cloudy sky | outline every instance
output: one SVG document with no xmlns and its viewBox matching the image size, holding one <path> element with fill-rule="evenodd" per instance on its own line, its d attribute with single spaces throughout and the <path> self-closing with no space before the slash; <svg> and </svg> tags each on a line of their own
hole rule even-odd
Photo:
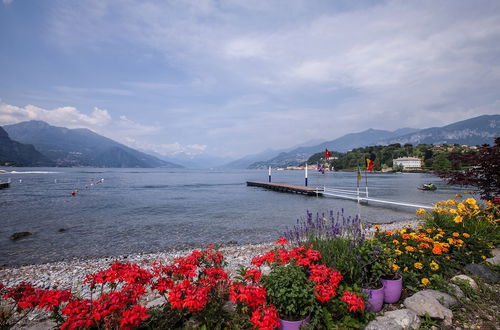
<svg viewBox="0 0 500 330">
<path fill-rule="evenodd" d="M 500 1 L 396 1 L 232 0 L 138 1 L 126 0 L 38 1 L 0 0 L 0 125 L 35 119 L 66 127 L 85 127 L 133 147 L 154 151 L 166 155 L 181 152 L 236 157 L 258 152 L 268 148 L 278 149 L 317 139 L 330 140 L 348 133 L 374 128 L 392 130 L 403 127 L 423 128 L 443 125 L 480 115 L 500 113 Z"/>
</svg>

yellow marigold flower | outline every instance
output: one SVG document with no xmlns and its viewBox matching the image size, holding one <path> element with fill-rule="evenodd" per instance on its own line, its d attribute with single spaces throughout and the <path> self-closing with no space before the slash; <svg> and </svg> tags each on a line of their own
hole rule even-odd
<svg viewBox="0 0 500 330">
<path fill-rule="evenodd" d="M 451 214 L 457 214 L 457 210 L 455 209 L 450 209 L 449 212 Z"/>
<path fill-rule="evenodd" d="M 393 264 L 392 267 L 392 271 L 395 272 L 399 270 L 400 268 L 397 264 Z"/>
<path fill-rule="evenodd" d="M 459 233 L 455 232 L 451 234 L 453 235 L 451 236 L 455 237 L 459 237 L 461 235 Z"/>
<path fill-rule="evenodd" d="M 398 245 L 401 243 L 397 240 L 393 240 L 392 242 L 394 245 Z"/>
<path fill-rule="evenodd" d="M 448 248 L 451 246 L 447 243 L 441 243 L 442 246 Z"/>
<path fill-rule="evenodd" d="M 453 221 L 456 223 L 461 223 L 463 221 L 463 217 L 461 216 L 456 216 Z"/>
<path fill-rule="evenodd" d="M 419 224 L 416 228 L 420 230 L 424 228 L 420 225 Z"/>
<path fill-rule="evenodd" d="M 466 233 L 461 234 L 466 238 L 469 238 L 470 236 L 470 234 Z"/>
<path fill-rule="evenodd" d="M 466 209 L 465 205 L 462 203 L 458 203 L 457 206 L 458 211 L 461 212 L 465 211 Z"/>
<path fill-rule="evenodd" d="M 398 249 L 396 249 L 395 252 L 397 255 L 400 255 L 404 253 Z"/>
<path fill-rule="evenodd" d="M 430 282 L 431 281 L 427 278 L 422 278 L 421 283 L 424 285 L 422 286 L 427 286 Z"/>
<path fill-rule="evenodd" d="M 470 205 L 472 205 L 477 203 L 475 199 L 473 198 L 469 198 L 465 200 L 465 204 L 466 203 Z"/>
<path fill-rule="evenodd" d="M 449 244 L 453 244 L 455 240 L 451 238 L 448 238 L 447 240 Z"/>
<path fill-rule="evenodd" d="M 456 195 L 455 193 L 455 198 L 462 198 L 462 195 L 458 193 Z"/>
<path fill-rule="evenodd" d="M 483 255 L 482 257 L 481 255 L 481 257 L 484 261 L 487 257 Z"/>
<path fill-rule="evenodd" d="M 439 269 L 439 264 L 434 261 L 433 260 L 430 264 L 431 269 L 434 271 L 435 271 Z"/>
<path fill-rule="evenodd" d="M 419 262 L 415 262 L 417 263 L 414 263 L 414 267 L 418 269 L 422 269 L 423 268 L 423 264 Z"/>
<path fill-rule="evenodd" d="M 375 230 L 379 230 L 380 229 L 380 225 L 374 225 L 374 228 Z"/>
<path fill-rule="evenodd" d="M 406 267 L 402 270 L 405 272 L 407 272 L 408 271 L 408 267 Z"/>
<path fill-rule="evenodd" d="M 406 228 L 405 230 L 404 228 L 400 230 L 401 235 L 402 234 L 406 233 Z"/>
<path fill-rule="evenodd" d="M 425 209 L 420 208 L 416 210 L 416 214 L 418 215 L 422 215 L 426 213 Z"/>
<path fill-rule="evenodd" d="M 478 208 L 480 207 L 476 204 L 472 204 L 471 206 L 470 204 L 470 208 L 476 210 L 480 209 Z"/>
<path fill-rule="evenodd" d="M 407 246 L 406 245 L 405 250 L 409 252 L 414 252 L 415 250 L 416 249 L 411 246 Z"/>
</svg>

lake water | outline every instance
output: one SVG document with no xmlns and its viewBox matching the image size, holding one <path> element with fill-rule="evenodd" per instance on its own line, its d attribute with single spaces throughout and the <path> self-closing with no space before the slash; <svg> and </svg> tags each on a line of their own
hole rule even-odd
<svg viewBox="0 0 500 330">
<path fill-rule="evenodd" d="M 413 208 L 358 204 L 354 201 L 325 197 L 313 197 L 276 192 L 246 185 L 246 181 L 268 181 L 268 170 L 201 170 L 167 169 L 11 168 L 3 168 L 11 173 L 0 175 L 1 180 L 12 179 L 11 188 L 0 190 L 0 265 L 14 265 L 62 260 L 74 257 L 109 256 L 196 246 L 211 242 L 218 243 L 254 243 L 274 240 L 288 227 L 293 227 L 297 219 L 304 216 L 306 211 L 321 212 L 344 209 L 346 215 L 360 215 L 364 221 L 378 223 L 416 218 Z M 453 198 L 454 194 L 461 191 L 460 187 L 448 186 L 440 179 L 428 174 L 395 174 L 369 173 L 368 182 L 371 197 L 425 204 L 430 204 L 443 199 Z M 340 172 L 322 174 L 309 171 L 309 186 L 323 186 L 354 190 L 356 183 L 356 173 Z M 273 171 L 273 182 L 304 185 L 304 173 L 300 171 Z M 418 186 L 432 181 L 439 189 L 433 192 L 416 190 Z M 32 231 L 31 236 L 15 241 L 8 239 L 14 232 Z M 70 194 L 74 189 L 79 191 L 74 197 Z M 95 183 L 103 178 L 102 184 Z"/>
</svg>

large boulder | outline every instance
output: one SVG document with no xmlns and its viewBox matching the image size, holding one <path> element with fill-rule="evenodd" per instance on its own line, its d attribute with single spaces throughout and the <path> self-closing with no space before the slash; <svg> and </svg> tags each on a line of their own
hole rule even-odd
<svg viewBox="0 0 500 330">
<path fill-rule="evenodd" d="M 385 312 L 382 316 L 378 316 L 375 320 L 371 321 L 366 327 L 365 330 L 398 330 L 415 329 L 419 329 L 421 321 L 420 320 L 416 313 L 408 309 L 402 309 L 398 310 Z"/>
<path fill-rule="evenodd" d="M 461 280 L 466 281 L 467 281 L 471 288 L 475 291 L 477 291 L 479 287 L 478 286 L 476 282 L 473 279 L 466 275 L 460 274 L 462 275 L 457 275 L 452 278 L 451 277 L 451 282 L 453 282 L 455 283 Z"/>
<path fill-rule="evenodd" d="M 444 320 L 445 325 L 451 325 L 453 316 L 452 311 L 446 307 L 456 304 L 457 300 L 448 294 L 433 290 L 424 290 L 418 292 L 404 300 L 404 305 L 410 310 L 414 312 L 419 316 L 423 316 L 427 314 L 432 318 L 435 318 Z M 442 305 L 440 301 L 444 302 Z"/>
<path fill-rule="evenodd" d="M 497 283 L 500 279 L 497 273 L 496 273 L 487 267 L 483 265 L 479 264 L 470 264 L 466 266 L 465 265 L 465 269 L 472 274 L 479 277 L 483 279 L 487 282 L 493 284 Z"/>
</svg>

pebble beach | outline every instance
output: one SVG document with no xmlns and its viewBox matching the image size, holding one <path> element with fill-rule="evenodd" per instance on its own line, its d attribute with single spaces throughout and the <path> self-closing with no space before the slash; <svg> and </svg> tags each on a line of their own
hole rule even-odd
<svg viewBox="0 0 500 330">
<path fill-rule="evenodd" d="M 89 259 L 78 259 L 41 264 L 20 266 L 21 267 L 6 267 L 0 268 L 0 282 L 7 287 L 11 287 L 23 281 L 32 283 L 36 287 L 43 289 L 67 289 L 82 297 L 90 297 L 90 290 L 84 282 L 86 275 L 105 269 L 116 261 L 134 263 L 147 269 L 156 261 L 160 261 L 164 263 L 170 263 L 176 258 L 189 254 L 193 249 L 185 250 L 127 255 Z M 224 246 L 219 249 L 223 254 L 227 263 L 226 269 L 233 277 L 239 268 L 249 266 L 252 258 L 268 251 L 275 246 L 274 242 L 257 244 L 235 245 Z M 54 324 L 48 320 L 48 314 L 42 311 L 34 311 L 17 328 L 38 329 L 51 328 Z M 382 230 L 392 230 L 406 226 L 418 226 L 419 220 L 406 221 L 380 225 Z M 150 307 L 160 303 L 158 294 L 150 293 L 142 300 L 145 306 Z"/>
</svg>

